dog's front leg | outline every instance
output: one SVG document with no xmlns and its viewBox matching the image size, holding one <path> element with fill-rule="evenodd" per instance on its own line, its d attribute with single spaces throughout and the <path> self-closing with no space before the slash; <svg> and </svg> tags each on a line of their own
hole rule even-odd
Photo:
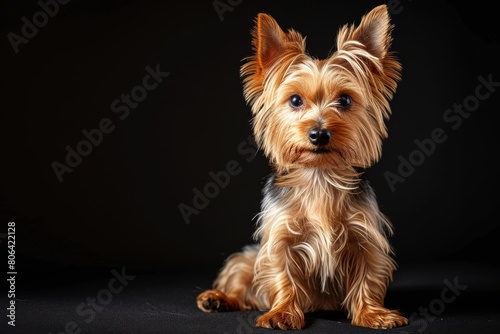
<svg viewBox="0 0 500 334">
<path fill-rule="evenodd" d="M 301 308 L 300 301 L 300 285 L 303 279 L 300 274 L 302 271 L 298 262 L 294 256 L 290 246 L 283 244 L 273 249 L 279 251 L 273 253 L 272 259 L 266 256 L 261 257 L 261 261 L 256 279 L 261 289 L 267 293 L 271 307 L 269 311 L 258 318 L 256 324 L 258 327 L 287 329 L 300 329 L 304 327 L 304 314 Z M 267 251 L 265 247 L 260 251 Z"/>
<path fill-rule="evenodd" d="M 406 325 L 409 321 L 396 310 L 390 310 L 384 307 L 384 300 L 387 286 L 391 279 L 395 264 L 388 253 L 373 243 L 365 243 L 362 245 L 349 245 L 349 251 L 353 265 L 348 269 L 346 280 L 346 298 L 344 301 L 344 305 L 348 312 L 350 318 L 352 318 L 352 324 L 365 327 L 385 329 Z"/>
</svg>

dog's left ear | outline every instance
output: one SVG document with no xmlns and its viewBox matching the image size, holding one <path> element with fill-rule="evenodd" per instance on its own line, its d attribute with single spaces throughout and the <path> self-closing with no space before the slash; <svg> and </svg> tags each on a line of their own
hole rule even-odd
<svg viewBox="0 0 500 334">
<path fill-rule="evenodd" d="M 252 42 L 255 54 L 256 68 L 256 74 L 263 74 L 279 60 L 288 54 L 299 54 L 304 52 L 305 46 L 305 40 L 299 33 L 290 28 L 287 33 L 283 32 L 275 19 L 270 15 L 263 13 L 259 13 L 255 21 L 255 26 L 252 33 L 253 37 Z"/>
<path fill-rule="evenodd" d="M 298 55 L 304 54 L 305 50 L 305 38 L 299 33 L 293 29 L 289 29 L 286 33 L 282 30 L 275 19 L 269 15 L 264 13 L 259 13 L 255 20 L 255 24 L 252 33 L 252 42 L 254 54 L 244 59 L 245 63 L 241 66 L 240 71 L 241 76 L 244 82 L 244 92 L 245 98 L 252 106 L 263 91 L 265 78 L 269 73 L 270 69 L 275 68 L 280 68 L 280 71 L 285 72 L 288 67 Z M 261 107 L 256 107 L 252 109 L 255 114 Z M 277 66 L 281 62 L 284 66 Z"/>
<path fill-rule="evenodd" d="M 390 21 L 388 10 L 386 5 L 379 5 L 363 16 L 359 25 L 355 28 L 352 26 L 344 26 L 339 32 L 337 40 L 337 45 L 339 50 L 343 49 L 346 42 L 352 41 L 356 41 L 362 44 L 365 50 L 374 56 L 380 59 L 384 59 L 389 49 L 392 41 L 391 32 L 393 27 Z"/>
</svg>

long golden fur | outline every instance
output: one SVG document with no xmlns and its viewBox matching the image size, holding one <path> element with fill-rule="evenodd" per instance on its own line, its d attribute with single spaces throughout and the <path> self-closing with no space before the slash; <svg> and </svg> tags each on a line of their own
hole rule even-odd
<svg viewBox="0 0 500 334">
<path fill-rule="evenodd" d="M 407 324 L 407 320 L 397 311 L 383 307 L 386 290 L 396 266 L 387 236 L 392 233 L 391 223 L 379 210 L 373 189 L 362 178 L 362 171 L 380 159 L 382 140 L 388 136 L 385 121 L 391 116 L 389 103 L 400 79 L 401 65 L 390 51 L 392 28 L 386 6 L 382 4 L 363 16 L 359 25 L 345 25 L 338 32 L 336 52 L 326 59 L 314 59 L 305 52 L 305 39 L 292 28 L 285 33 L 270 15 L 258 14 L 252 34 L 254 55 L 246 59 L 241 69 L 244 85 L 244 95 L 252 110 L 252 124 L 256 141 L 268 158 L 274 170 L 264 189 L 264 197 L 255 236 L 260 244 L 246 247 L 228 258 L 210 290 L 201 293 L 197 299 L 198 307 L 206 312 L 237 310 L 267 310 L 256 321 L 257 326 L 270 328 L 299 329 L 305 326 L 304 313 L 319 310 L 345 310 L 354 325 L 376 328 L 390 328 Z"/>
</svg>

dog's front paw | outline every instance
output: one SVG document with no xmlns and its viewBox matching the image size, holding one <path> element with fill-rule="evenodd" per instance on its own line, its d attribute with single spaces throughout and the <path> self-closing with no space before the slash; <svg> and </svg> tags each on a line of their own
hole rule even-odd
<svg viewBox="0 0 500 334">
<path fill-rule="evenodd" d="M 360 312 L 357 316 L 353 318 L 352 323 L 354 325 L 373 328 L 378 329 L 388 329 L 396 327 L 403 326 L 408 324 L 408 319 L 401 315 L 400 312 L 394 310 L 390 310 L 383 308 L 372 310 L 364 310 Z"/>
<path fill-rule="evenodd" d="M 296 329 L 301 329 L 305 326 L 304 316 L 302 312 L 293 312 L 289 310 L 278 310 L 272 310 L 256 319 L 256 326 L 260 327 L 269 328 L 279 328 L 283 330 Z"/>
<path fill-rule="evenodd" d="M 218 290 L 208 290 L 198 295 L 197 300 L 197 304 L 199 308 L 203 311 L 208 312 L 217 312 L 228 311 L 232 309 L 232 306 L 225 294 Z"/>
</svg>

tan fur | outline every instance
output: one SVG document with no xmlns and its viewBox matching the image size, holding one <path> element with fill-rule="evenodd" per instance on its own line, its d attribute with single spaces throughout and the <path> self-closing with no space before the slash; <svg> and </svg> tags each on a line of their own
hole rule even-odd
<svg viewBox="0 0 500 334">
<path fill-rule="evenodd" d="M 254 235 L 261 246 L 251 246 L 229 257 L 214 283 L 213 289 L 199 295 L 197 300 L 199 308 L 205 311 L 244 310 L 255 309 L 269 311 L 257 319 L 256 325 L 269 328 L 300 329 L 305 325 L 304 312 L 344 309 L 354 325 L 376 328 L 390 328 L 406 324 L 408 320 L 395 311 L 383 307 L 386 290 L 396 266 L 387 238 L 392 232 L 391 224 L 379 210 L 374 193 L 368 184 L 361 180 L 362 174 L 358 169 L 369 167 L 380 158 L 382 141 L 388 135 L 385 122 L 390 115 L 389 102 L 396 89 L 401 66 L 390 51 L 392 29 L 386 7 L 382 4 L 365 15 L 358 26 L 347 25 L 338 30 L 337 51 L 328 58 L 321 60 L 310 57 L 305 51 L 305 39 L 294 30 L 283 32 L 274 19 L 267 14 L 259 14 L 253 32 L 254 56 L 247 58 L 241 69 L 245 97 L 252 109 L 254 135 L 276 172 L 265 187 L 258 227 Z M 320 150 L 308 137 L 308 130 L 316 127 L 328 129 L 332 137 Z M 297 108 L 290 106 L 290 96 L 298 93 L 304 104 Z M 342 108 L 339 97 L 347 94 L 352 101 L 347 110 Z"/>
</svg>

